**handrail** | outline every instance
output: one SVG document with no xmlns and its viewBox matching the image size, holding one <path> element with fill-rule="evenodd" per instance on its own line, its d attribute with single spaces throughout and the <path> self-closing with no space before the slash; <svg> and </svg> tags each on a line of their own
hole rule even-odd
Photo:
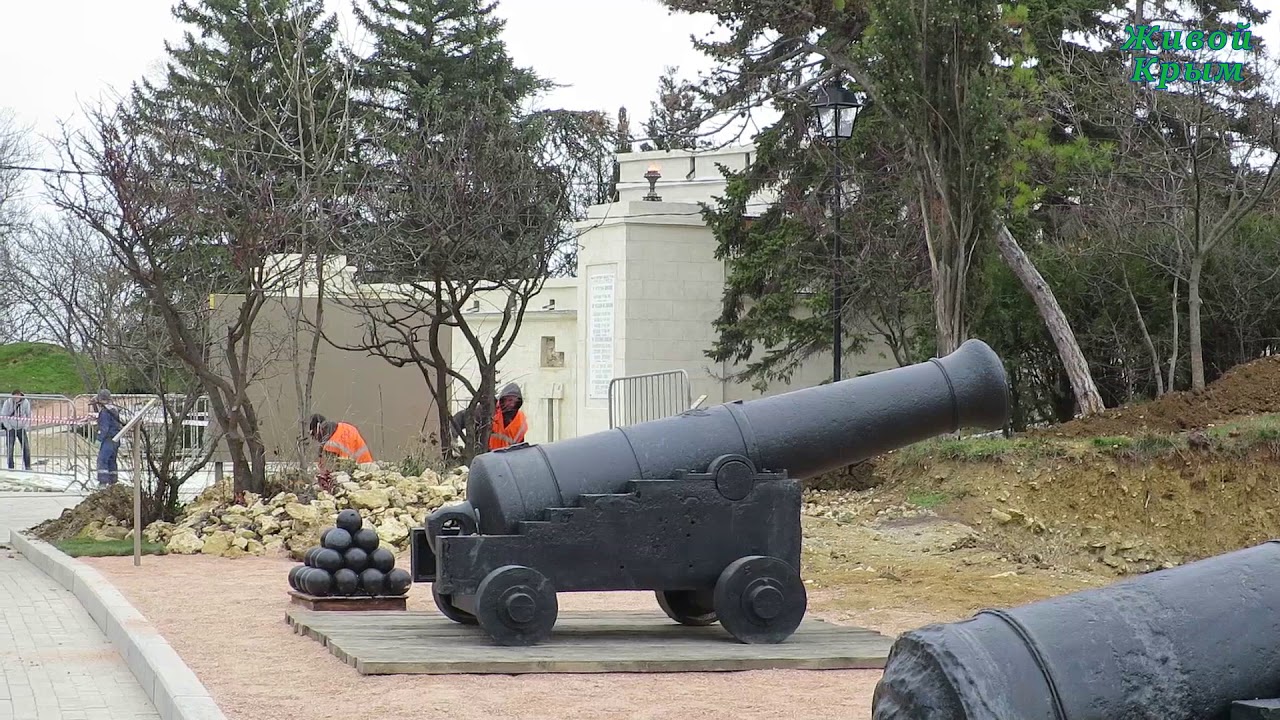
<svg viewBox="0 0 1280 720">
<path fill-rule="evenodd" d="M 131 418 L 113 438 L 113 442 L 119 443 L 126 433 L 132 429 L 159 400 L 153 397 L 146 405 Z"/>
<path fill-rule="evenodd" d="M 132 473 L 133 521 L 134 567 L 140 566 L 141 562 L 142 527 L 141 492 L 141 479 L 142 467 L 140 442 L 136 436 L 132 445 L 133 468 Z M 125 434 L 133 430 L 151 408 L 158 402 L 158 398 L 153 398 L 129 420 L 113 438 L 113 442 L 119 443 Z"/>
</svg>

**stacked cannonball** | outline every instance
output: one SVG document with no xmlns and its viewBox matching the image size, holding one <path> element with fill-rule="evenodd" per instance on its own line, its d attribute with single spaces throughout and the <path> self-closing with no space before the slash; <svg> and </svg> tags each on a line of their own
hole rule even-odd
<svg viewBox="0 0 1280 720">
<path fill-rule="evenodd" d="M 380 539 L 373 528 L 365 526 L 362 516 L 355 510 L 347 509 L 338 514 L 336 526 L 325 529 L 321 535 L 321 544 L 306 551 L 303 564 L 293 567 L 289 573 L 289 583 L 295 590 L 317 597 L 400 596 L 406 594 L 411 584 L 411 576 L 405 569 L 395 568 L 395 556 L 389 548 L 380 546 Z"/>
</svg>

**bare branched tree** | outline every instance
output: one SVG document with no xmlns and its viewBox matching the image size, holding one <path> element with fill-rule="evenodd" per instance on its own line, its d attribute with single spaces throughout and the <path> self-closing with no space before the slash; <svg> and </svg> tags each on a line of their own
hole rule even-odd
<svg viewBox="0 0 1280 720">
<path fill-rule="evenodd" d="M 310 53 L 306 45 L 291 40 L 308 34 L 306 17 L 298 13 L 289 19 L 285 30 L 263 40 L 280 75 L 276 96 L 282 109 L 277 113 L 238 113 L 237 118 L 251 134 L 262 139 L 271 150 L 272 161 L 295 169 L 291 190 L 296 225 L 293 229 L 296 257 L 278 258 L 272 266 L 297 281 L 278 298 L 289 321 L 284 351 L 292 367 L 297 414 L 296 462 L 301 470 L 312 458 L 306 424 L 312 412 L 315 376 L 322 334 L 328 262 L 343 239 L 354 227 L 358 217 L 352 206 L 359 202 L 364 182 L 350 159 L 353 136 L 352 88 L 353 68 Z"/>
<path fill-rule="evenodd" d="M 30 158 L 30 148 L 26 138 L 26 131 L 19 124 L 11 111 L 0 110 L 0 241 L 13 232 L 20 226 L 20 195 L 24 186 L 22 172 L 16 167 Z"/>
<path fill-rule="evenodd" d="M 471 396 L 468 411 L 475 424 L 469 432 L 468 456 L 487 448 L 499 366 L 513 344 L 529 303 L 550 276 L 563 271 L 573 257 L 574 175 L 555 161 L 562 149 L 547 149 L 547 127 L 538 116 L 522 124 L 479 106 L 458 121 L 450 121 L 448 133 L 421 133 L 386 168 L 385 190 L 368 213 L 377 220 L 368 227 L 359 264 L 362 283 L 354 294 L 335 299 L 367 317 L 364 336 L 358 346 L 335 345 L 345 349 L 367 351 L 398 367 L 417 366 L 434 397 L 444 399 L 450 379 Z M 455 366 L 444 339 L 452 335 L 464 342 L 476 361 L 470 372 Z M 449 405 L 439 401 L 440 426 L 448 431 Z M 601 139 L 609 133 L 604 121 L 599 127 Z"/>
<path fill-rule="evenodd" d="M 11 249 L 10 264 L 24 289 L 21 300 L 29 307 L 30 322 L 41 336 L 52 340 L 69 352 L 86 393 L 110 386 L 114 372 L 145 356 L 124 357 L 131 343 L 129 336 L 137 332 L 140 324 L 137 287 L 117 264 L 98 234 L 74 217 L 66 215 L 38 222 L 24 234 L 21 242 Z"/>
<path fill-rule="evenodd" d="M 80 174 L 59 177 L 49 183 L 53 204 L 93 229 L 105 241 L 115 259 L 141 289 L 149 308 L 162 321 L 169 351 L 198 379 L 209 399 L 214 420 L 225 434 L 237 490 L 261 491 L 265 478 L 265 450 L 249 387 L 271 353 L 253 345 L 253 328 L 265 303 L 279 293 L 287 273 L 278 267 L 268 272 L 268 258 L 293 249 L 294 215 L 280 194 L 281 177 L 262 170 L 257 143 L 225 106 L 221 124 L 228 129 L 227 137 L 219 138 L 221 166 L 215 173 L 181 164 L 176 158 L 187 156 L 182 147 L 192 141 L 181 124 L 161 125 L 152 114 L 144 127 L 126 104 L 112 110 L 90 109 L 87 132 L 66 135 L 62 147 L 66 164 Z M 209 298 L 217 293 L 237 296 L 240 304 L 211 326 Z"/>
<path fill-rule="evenodd" d="M 1243 83 L 1182 83 L 1162 93 L 1113 73 L 1098 73 L 1088 57 L 1064 53 L 1063 61 L 1077 80 L 1071 103 L 1059 103 L 1075 109 L 1081 127 L 1105 128 L 1115 148 L 1113 165 L 1093 179 L 1089 221 L 1104 225 L 1115 235 L 1122 251 L 1160 267 L 1169 276 L 1171 313 L 1174 321 L 1167 362 L 1166 389 L 1175 389 L 1181 342 L 1178 320 L 1185 313 L 1192 390 L 1204 388 L 1206 381 L 1202 312 L 1204 301 L 1203 279 L 1209 262 L 1218 253 L 1232 254 L 1229 245 L 1242 221 L 1280 194 L 1280 109 L 1268 93 L 1277 75 L 1276 61 L 1260 53 L 1251 59 L 1249 79 Z M 1213 53 L 1203 52 L 1189 59 L 1202 63 L 1214 61 Z"/>
</svg>

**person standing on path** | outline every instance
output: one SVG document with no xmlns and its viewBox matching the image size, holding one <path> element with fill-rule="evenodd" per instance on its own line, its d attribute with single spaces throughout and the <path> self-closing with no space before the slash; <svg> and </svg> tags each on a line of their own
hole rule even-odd
<svg viewBox="0 0 1280 720">
<path fill-rule="evenodd" d="M 0 420 L 7 432 L 8 458 L 8 469 L 14 469 L 14 451 L 16 442 L 21 442 L 22 448 L 23 469 L 29 471 L 31 467 L 28 433 L 30 428 L 32 415 L 31 404 L 20 389 L 15 389 L 11 395 L 0 407 Z"/>
<path fill-rule="evenodd" d="M 97 409 L 98 438 L 100 445 L 97 460 L 98 486 L 105 487 L 115 484 L 118 479 L 118 466 L 117 462 L 119 443 L 114 440 L 115 435 L 119 433 L 123 426 L 118 410 L 111 405 L 112 398 L 109 390 L 104 388 L 99 391 L 94 401 L 91 402 L 91 407 Z"/>
</svg>

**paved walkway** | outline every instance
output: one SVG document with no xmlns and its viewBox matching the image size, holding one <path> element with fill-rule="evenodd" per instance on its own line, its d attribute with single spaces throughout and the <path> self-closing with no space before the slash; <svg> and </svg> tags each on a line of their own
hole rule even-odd
<svg viewBox="0 0 1280 720">
<path fill-rule="evenodd" d="M 23 530 L 52 518 L 57 518 L 64 509 L 73 507 L 83 500 L 82 495 L 42 492 L 0 492 L 0 545 L 9 543 L 10 531 Z M 2 714 L 0 720 L 5 720 Z"/>
<path fill-rule="evenodd" d="M 23 558 L 10 550 L 0 550 L 0 720 L 159 720 L 159 716 L 123 659 L 90 617 L 76 597 Z"/>
</svg>

